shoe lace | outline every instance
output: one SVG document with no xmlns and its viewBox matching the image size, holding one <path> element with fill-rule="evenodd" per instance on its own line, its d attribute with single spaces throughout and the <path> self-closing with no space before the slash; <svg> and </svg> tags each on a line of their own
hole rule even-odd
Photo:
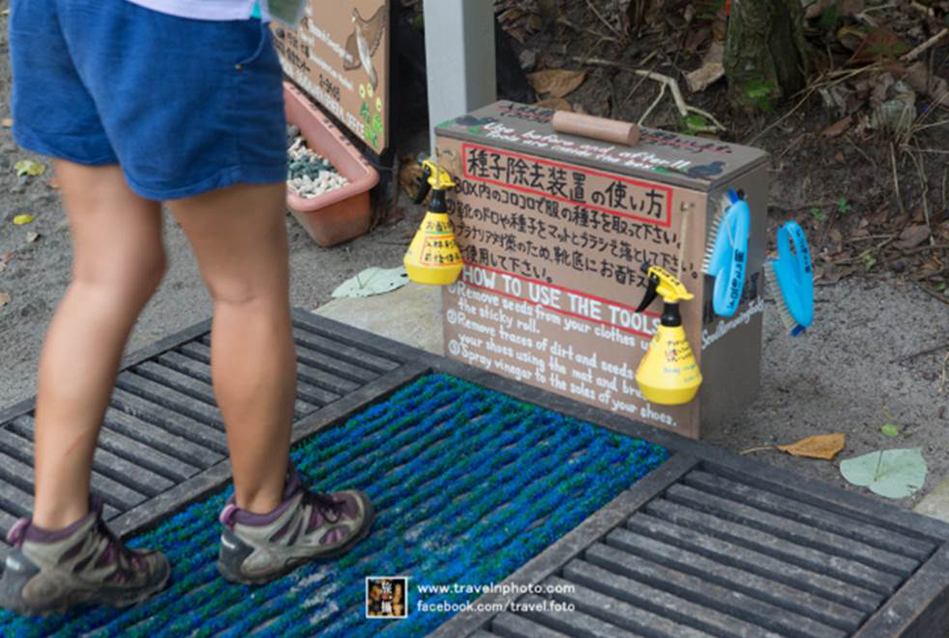
<svg viewBox="0 0 949 638">
<path fill-rule="evenodd" d="M 342 510 L 343 504 L 333 499 L 331 495 L 321 492 L 313 492 L 305 491 L 303 497 L 303 501 L 313 507 L 330 523 L 336 523 L 342 514 Z"/>
<path fill-rule="evenodd" d="M 116 561 L 116 578 L 121 582 L 125 582 L 131 579 L 131 571 L 142 569 L 142 558 L 127 547 L 105 523 L 102 519 L 98 517 L 96 525 L 97 533 L 106 539 L 106 545 L 102 555 L 107 562 Z"/>
</svg>

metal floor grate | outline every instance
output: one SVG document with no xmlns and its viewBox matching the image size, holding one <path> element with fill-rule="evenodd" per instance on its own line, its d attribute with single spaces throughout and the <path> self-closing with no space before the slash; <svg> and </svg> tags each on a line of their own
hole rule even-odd
<svg viewBox="0 0 949 638">
<path fill-rule="evenodd" d="M 95 455 L 91 488 L 104 498 L 104 516 L 109 521 L 175 488 L 226 459 L 227 449 L 224 425 L 215 402 L 211 383 L 209 327 L 207 323 L 161 342 L 164 347 L 152 348 L 143 356 L 132 355 L 118 375 Z M 346 337 L 309 312 L 294 311 L 294 337 L 296 344 L 298 383 L 294 414 L 297 424 L 400 367 L 407 361 L 398 354 Z M 32 399 L 0 414 L 0 529 L 7 530 L 20 518 L 32 511 L 33 469 L 34 403 Z"/>
<path fill-rule="evenodd" d="M 789 636 L 803 638 L 852 636 L 934 553 L 941 542 L 865 515 L 832 508 L 763 487 L 748 476 L 706 462 L 683 474 L 658 496 L 644 502 L 633 515 L 578 551 L 540 582 L 545 590 L 521 596 L 511 608 L 492 617 L 473 637 L 611 636 L 726 637 Z"/>
<path fill-rule="evenodd" d="M 542 408 L 656 444 L 670 450 L 673 456 L 525 564 L 502 583 L 517 588 L 481 595 L 475 608 L 453 615 L 433 632 L 433 638 L 481 637 L 624 636 L 826 636 L 935 638 L 949 634 L 949 524 L 851 493 L 531 387 L 298 310 L 293 312 L 299 376 L 293 439 L 295 444 L 350 418 L 431 372 L 449 375 Z M 93 485 L 106 496 L 109 524 L 123 537 L 150 529 L 189 504 L 220 492 L 230 479 L 223 428 L 210 388 L 208 321 L 131 355 L 122 366 L 96 455 Z M 0 411 L 0 528 L 7 528 L 31 509 L 33 400 Z M 545 583 L 555 588 L 522 595 L 523 588 Z M 575 611 L 560 611 L 550 603 L 573 604 Z M 5 558 L 7 546 L 0 544 L 0 559 Z"/>
</svg>

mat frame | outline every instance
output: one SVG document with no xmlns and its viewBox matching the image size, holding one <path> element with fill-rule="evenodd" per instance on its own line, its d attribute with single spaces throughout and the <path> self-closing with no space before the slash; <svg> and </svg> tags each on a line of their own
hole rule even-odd
<svg viewBox="0 0 949 638">
<path fill-rule="evenodd" d="M 555 572 L 693 469 L 707 463 L 736 472 L 778 492 L 873 519 L 896 528 L 908 530 L 937 541 L 938 548 L 894 594 L 853 634 L 856 638 L 945 635 L 949 626 L 949 524 L 817 481 L 696 441 L 530 386 L 295 308 L 292 319 L 332 331 L 339 340 L 404 361 L 402 365 L 295 423 L 292 438 L 295 444 L 325 429 L 333 427 L 426 374 L 439 373 L 453 376 L 522 401 L 570 416 L 628 436 L 641 438 L 668 448 L 671 454 L 668 460 L 505 579 L 501 584 L 535 585 Z M 124 539 L 153 528 L 190 503 L 219 491 L 230 481 L 230 463 L 226 459 L 114 519 L 110 524 Z M 123 358 L 122 370 L 136 365 L 210 331 L 209 320 L 176 333 Z M 438 638 L 471 636 L 486 628 L 496 613 L 468 611 L 457 614 L 429 635 Z M 0 411 L 0 423 L 34 408 L 35 399 L 28 399 Z M 519 593 L 482 595 L 475 604 L 512 602 Z M 5 558 L 8 548 L 0 544 L 0 558 Z"/>
</svg>

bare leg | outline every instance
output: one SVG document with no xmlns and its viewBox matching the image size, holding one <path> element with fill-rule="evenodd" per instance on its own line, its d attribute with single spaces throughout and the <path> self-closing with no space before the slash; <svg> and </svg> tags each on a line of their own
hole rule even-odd
<svg viewBox="0 0 949 638">
<path fill-rule="evenodd" d="M 214 304 L 211 353 L 213 389 L 226 426 L 237 506 L 252 513 L 270 513 L 281 501 L 288 460 L 296 381 L 296 363 L 289 304 L 288 244 L 284 219 L 285 183 L 263 185 L 243 184 L 170 203 L 173 213 L 187 235 Z"/>
<path fill-rule="evenodd" d="M 40 358 L 36 409 L 35 498 L 33 522 L 44 529 L 61 529 L 82 518 L 88 511 L 89 483 L 93 455 L 101 422 L 108 404 L 123 349 L 136 318 L 162 279 L 166 262 L 161 237 L 160 204 L 140 198 L 129 189 L 118 166 L 88 167 L 57 159 L 55 165 L 71 230 L 74 254 L 72 280 L 50 324 Z"/>
</svg>

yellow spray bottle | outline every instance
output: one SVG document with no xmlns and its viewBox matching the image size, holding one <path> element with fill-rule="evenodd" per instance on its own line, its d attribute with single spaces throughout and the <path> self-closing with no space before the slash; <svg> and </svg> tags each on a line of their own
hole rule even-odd
<svg viewBox="0 0 949 638">
<path fill-rule="evenodd" d="M 679 279 L 660 267 L 643 264 L 642 270 L 649 276 L 646 293 L 636 312 L 643 312 L 659 294 L 665 303 L 658 329 L 636 371 L 635 378 L 645 398 L 650 402 L 667 405 L 687 404 L 694 398 L 702 381 L 702 375 L 686 336 L 679 310 L 679 301 L 693 299 Z"/>
<path fill-rule="evenodd" d="M 450 174 L 439 166 L 437 162 L 427 159 L 422 161 L 423 173 L 415 203 L 421 203 L 432 189 L 433 192 L 431 202 L 420 227 L 413 239 L 404 257 L 404 264 L 410 279 L 416 283 L 436 285 L 447 285 L 453 283 L 458 277 L 463 266 L 462 259 L 447 212 L 446 194 L 449 189 L 455 186 Z"/>
</svg>

